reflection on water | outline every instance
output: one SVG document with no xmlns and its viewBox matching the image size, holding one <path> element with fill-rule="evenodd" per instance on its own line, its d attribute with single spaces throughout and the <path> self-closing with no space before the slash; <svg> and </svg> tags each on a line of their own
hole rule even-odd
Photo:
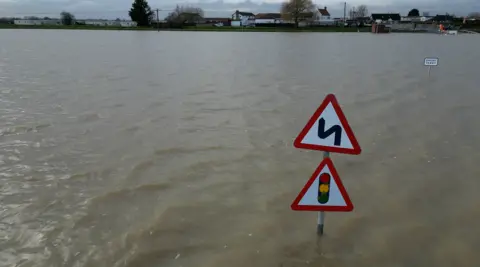
<svg viewBox="0 0 480 267">
<path fill-rule="evenodd" d="M 480 96 L 477 68 L 479 38 L 468 35 L 452 36 L 393 34 L 384 36 L 365 34 L 240 33 L 179 33 L 3 30 L 0 54 L 0 259 L 2 266 L 276 266 L 480 266 L 475 248 L 480 246 L 478 222 L 480 215 L 477 194 L 480 189 L 478 161 Z M 353 213 L 326 213 L 326 235 L 318 241 L 315 235 L 316 214 L 312 212 L 292 212 L 288 206 L 321 160 L 321 153 L 293 149 L 293 140 L 326 94 L 335 93 L 362 147 L 362 155 L 354 156 L 333 154 L 332 158 L 355 206 Z M 432 69 L 431 78 L 422 64 L 425 56 L 440 56 L 440 65 Z"/>
</svg>

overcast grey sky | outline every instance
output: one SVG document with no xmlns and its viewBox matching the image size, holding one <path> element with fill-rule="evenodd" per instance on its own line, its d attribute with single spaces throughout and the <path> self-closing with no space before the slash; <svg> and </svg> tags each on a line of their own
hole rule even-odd
<svg viewBox="0 0 480 267">
<path fill-rule="evenodd" d="M 0 16 L 16 16 L 20 17 L 25 16 L 49 16 L 58 17 L 59 13 L 63 10 L 71 12 L 78 18 L 104 18 L 108 19 L 121 18 L 128 18 L 128 11 L 131 6 L 132 0 L 0 0 Z M 347 9 L 352 6 L 363 4 L 367 5 L 370 12 L 390 12 L 400 13 L 404 16 L 411 8 L 416 8 L 423 12 L 428 12 L 433 15 L 438 13 L 443 14 L 447 12 L 459 16 L 465 15 L 474 11 L 480 11 L 480 0 L 457 0 L 453 1 L 445 0 L 353 0 L 347 2 Z M 278 12 L 280 4 L 283 0 L 228 0 L 222 1 L 200 0 L 190 0 L 190 5 L 198 6 L 203 8 L 206 16 L 230 16 L 235 10 L 250 11 L 254 13 L 263 12 Z M 338 17 L 343 16 L 343 2 L 335 0 L 313 0 L 315 4 L 322 7 L 326 6 L 332 15 Z M 173 8 L 177 4 L 183 4 L 188 2 L 181 0 L 177 1 L 173 0 L 150 0 L 149 3 L 152 8 L 159 8 L 165 10 L 159 13 L 162 18 L 168 14 L 168 10 Z"/>
</svg>

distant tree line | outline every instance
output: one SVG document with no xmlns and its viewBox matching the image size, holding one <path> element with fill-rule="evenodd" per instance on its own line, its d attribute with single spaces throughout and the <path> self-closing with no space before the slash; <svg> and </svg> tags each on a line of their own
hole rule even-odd
<svg viewBox="0 0 480 267">
<path fill-rule="evenodd" d="M 204 17 L 204 13 L 202 9 L 197 7 L 189 6 L 188 5 L 184 6 L 177 5 L 175 9 L 170 13 L 168 15 L 165 19 L 168 23 L 173 24 L 183 24 L 187 22 L 193 22 L 191 23 L 199 22 Z M 134 0 L 131 8 L 129 12 L 129 16 L 131 17 L 132 21 L 136 21 L 138 26 L 150 26 L 154 20 L 155 14 L 152 10 L 147 1 L 148 0 Z"/>
<path fill-rule="evenodd" d="M 312 22 L 315 18 L 317 12 L 316 7 L 311 0 L 285 0 L 281 5 L 280 11 L 282 18 L 293 22 L 295 27 L 299 27 L 299 23 L 302 21 Z M 203 20 L 204 16 L 204 12 L 201 8 L 187 5 L 177 5 L 173 11 L 169 13 L 165 19 L 169 27 L 190 24 L 195 24 Z M 136 21 L 138 26 L 143 27 L 151 26 L 155 20 L 155 13 L 150 7 L 147 0 L 134 0 L 131 8 L 128 13 L 132 21 Z M 351 7 L 348 12 L 349 18 L 353 20 L 368 17 L 369 13 L 368 9 L 366 5 L 360 5 L 356 7 Z M 73 14 L 69 12 L 63 11 L 60 15 L 60 20 L 63 25 L 73 25 L 78 24 Z M 420 11 L 414 7 L 408 13 L 408 17 L 416 17 L 420 16 Z M 13 23 L 13 20 L 19 18 L 0 18 L 0 23 Z M 480 12 L 472 12 L 467 16 L 470 18 L 475 18 L 480 20 Z M 31 16 L 24 19 L 39 19 L 48 20 L 53 18 L 46 17 L 42 18 Z M 154 23 L 158 25 L 158 21 Z M 454 15 L 449 15 L 454 17 Z"/>
<path fill-rule="evenodd" d="M 165 19 L 166 21 L 171 22 L 178 23 L 193 22 L 197 22 L 201 21 L 204 17 L 204 12 L 201 8 L 190 6 L 183 6 L 177 5 L 175 9 L 170 13 L 168 15 Z"/>
</svg>

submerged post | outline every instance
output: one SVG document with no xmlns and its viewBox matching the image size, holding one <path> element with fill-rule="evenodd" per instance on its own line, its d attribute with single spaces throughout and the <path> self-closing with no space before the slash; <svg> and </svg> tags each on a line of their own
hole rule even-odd
<svg viewBox="0 0 480 267">
<path fill-rule="evenodd" d="M 319 236 L 323 235 L 324 231 L 325 216 L 325 212 L 324 211 L 320 211 L 319 213 L 318 211 L 317 229 L 317 235 Z M 329 152 L 325 151 L 323 157 L 324 159 L 329 158 Z"/>
<path fill-rule="evenodd" d="M 438 60 L 439 62 L 438 58 L 425 58 L 424 61 L 424 66 L 427 66 L 428 68 L 428 77 L 430 77 L 431 71 L 432 66 L 438 66 Z"/>
<path fill-rule="evenodd" d="M 296 138 L 293 145 L 297 148 L 315 150 L 323 152 L 323 159 L 290 206 L 292 210 L 303 211 L 313 211 L 318 212 L 317 229 L 317 237 L 320 238 L 324 234 L 325 212 L 351 212 L 354 208 L 349 196 L 330 158 L 330 153 L 339 153 L 357 155 L 361 153 L 361 149 L 334 95 L 329 93 L 325 98 L 308 122 L 307 124 Z"/>
<path fill-rule="evenodd" d="M 317 235 L 319 236 L 323 235 L 324 229 L 325 212 L 323 211 L 319 212 L 318 213 L 317 230 Z"/>
</svg>

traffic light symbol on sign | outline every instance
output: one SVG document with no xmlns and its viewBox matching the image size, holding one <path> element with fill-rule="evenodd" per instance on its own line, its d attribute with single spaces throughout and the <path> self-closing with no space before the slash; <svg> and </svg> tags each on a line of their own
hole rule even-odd
<svg viewBox="0 0 480 267">
<path fill-rule="evenodd" d="M 292 210 L 305 211 L 343 211 L 345 212 L 352 211 L 354 207 L 338 174 L 330 158 L 325 158 L 318 166 L 295 199 L 291 205 Z"/>
<path fill-rule="evenodd" d="M 326 173 L 322 173 L 319 178 L 318 198 L 317 198 L 319 203 L 321 204 L 325 204 L 329 201 L 330 185 L 331 178 L 330 174 Z"/>
</svg>

